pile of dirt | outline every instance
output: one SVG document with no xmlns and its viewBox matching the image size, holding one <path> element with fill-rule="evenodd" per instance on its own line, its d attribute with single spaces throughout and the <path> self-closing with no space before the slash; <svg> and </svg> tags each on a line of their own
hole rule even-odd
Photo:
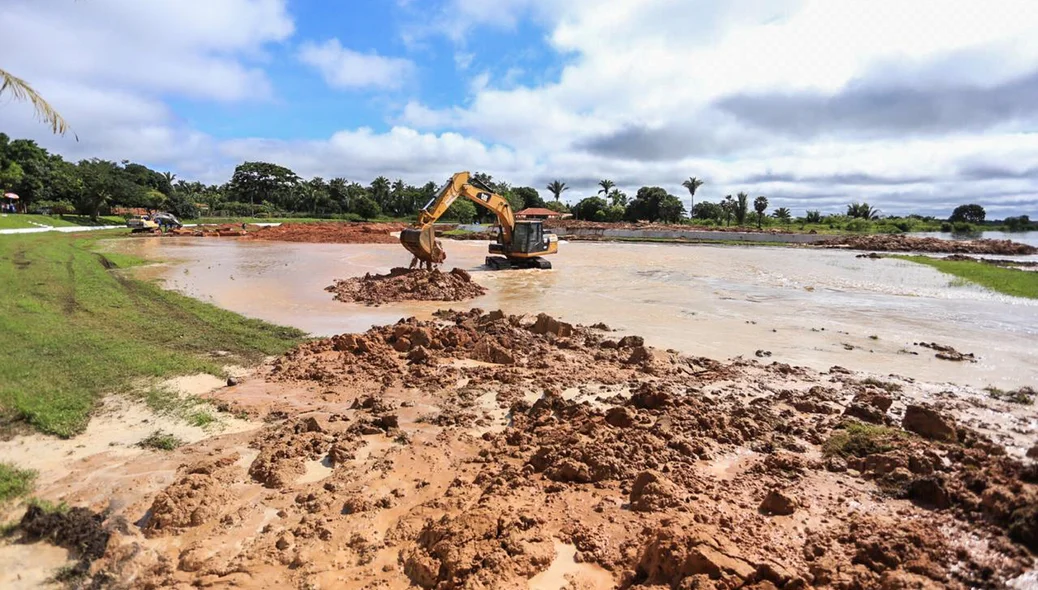
<svg viewBox="0 0 1038 590">
<path fill-rule="evenodd" d="M 248 233 L 248 238 L 258 240 L 318 243 L 375 244 L 385 244 L 398 243 L 399 239 L 390 234 L 398 232 L 405 228 L 405 224 L 395 223 L 370 223 L 324 222 L 322 223 L 287 223 L 276 226 L 262 227 L 255 231 Z"/>
<path fill-rule="evenodd" d="M 873 234 L 875 235 L 856 235 L 835 237 L 816 245 L 823 247 L 892 252 L 910 252 L 1009 255 L 1031 255 L 1038 254 L 1038 248 L 1009 240 L 992 240 L 988 239 L 968 240 L 949 240 L 931 237 L 915 237 L 900 235 Z"/>
<path fill-rule="evenodd" d="M 175 237 L 240 237 L 259 230 L 261 226 L 241 224 L 213 224 L 211 225 L 200 225 L 189 227 L 184 227 L 163 232 L 149 232 L 131 233 L 131 237 L 164 237 L 168 238 Z"/>
<path fill-rule="evenodd" d="M 693 588 L 998 588 L 1033 566 L 1038 539 L 1038 465 L 1012 456 L 939 403 L 920 404 L 921 385 L 905 379 L 871 380 L 836 366 L 825 372 L 755 359 L 720 362 L 652 348 L 639 336 L 622 336 L 542 315 L 519 316 L 475 310 L 439 312 L 430 322 L 411 318 L 363 332 L 304 342 L 249 380 L 247 396 L 238 387 L 215 393 L 217 402 L 230 400 L 268 418 L 264 428 L 189 445 L 170 453 L 184 461 L 172 485 L 131 506 L 128 515 L 137 523 L 150 507 L 151 521 L 119 541 L 94 568 L 129 586 L 527 588 L 532 578 L 566 571 L 574 588 L 650 587 Z M 135 542 L 160 555 L 125 559 Z M 136 539 L 160 533 L 178 536 L 158 543 Z"/>
<path fill-rule="evenodd" d="M 351 303 L 356 302 L 377 306 L 386 303 L 404 301 L 459 301 L 478 297 L 486 293 L 486 289 L 473 281 L 470 274 L 465 270 L 456 268 L 446 273 L 437 270 L 409 269 L 397 267 L 385 275 L 373 275 L 369 273 L 362 277 L 356 277 L 337 281 L 325 289 L 334 294 L 334 300 Z"/>
</svg>

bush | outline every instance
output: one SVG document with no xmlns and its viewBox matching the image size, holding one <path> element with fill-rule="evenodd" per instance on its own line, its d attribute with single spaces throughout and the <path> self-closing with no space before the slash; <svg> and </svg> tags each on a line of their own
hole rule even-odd
<svg viewBox="0 0 1038 590">
<path fill-rule="evenodd" d="M 357 198 L 353 204 L 353 212 L 367 220 L 374 219 L 382 214 L 381 208 L 370 196 L 362 195 Z"/>
<path fill-rule="evenodd" d="M 867 232 L 870 228 L 870 223 L 864 219 L 854 219 L 847 222 L 844 227 L 847 231 L 856 232 Z"/>
<path fill-rule="evenodd" d="M 962 234 L 975 233 L 976 231 L 973 225 L 967 222 L 956 222 L 952 224 L 953 228 L 953 233 L 958 233 Z"/>
<path fill-rule="evenodd" d="M 943 232 L 948 233 L 952 232 L 954 228 L 953 227 L 952 223 L 948 222 L 942 222 L 940 226 L 940 231 Z"/>
</svg>

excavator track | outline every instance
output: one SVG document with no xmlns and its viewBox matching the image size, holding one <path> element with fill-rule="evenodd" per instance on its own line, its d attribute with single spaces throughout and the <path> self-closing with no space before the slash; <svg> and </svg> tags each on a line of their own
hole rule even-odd
<svg viewBox="0 0 1038 590">
<path fill-rule="evenodd" d="M 551 262 L 541 257 L 523 258 L 515 258 L 511 259 L 503 257 L 493 256 L 488 256 L 485 260 L 485 265 L 492 270 L 529 269 L 537 269 L 548 270 L 552 268 Z"/>
</svg>

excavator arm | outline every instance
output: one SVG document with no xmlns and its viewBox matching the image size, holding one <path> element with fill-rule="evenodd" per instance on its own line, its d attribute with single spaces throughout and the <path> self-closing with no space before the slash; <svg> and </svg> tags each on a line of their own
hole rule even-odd
<svg viewBox="0 0 1038 590">
<path fill-rule="evenodd" d="M 507 200 L 470 176 L 469 172 L 459 172 L 451 177 L 436 197 L 419 212 L 417 223 L 411 228 L 402 230 L 400 238 L 403 246 L 415 256 L 417 260 L 428 265 L 441 263 L 445 258 L 445 254 L 435 238 L 433 225 L 459 197 L 464 197 L 494 213 L 502 230 L 502 237 L 505 243 L 510 243 L 515 226 L 515 217 Z"/>
</svg>

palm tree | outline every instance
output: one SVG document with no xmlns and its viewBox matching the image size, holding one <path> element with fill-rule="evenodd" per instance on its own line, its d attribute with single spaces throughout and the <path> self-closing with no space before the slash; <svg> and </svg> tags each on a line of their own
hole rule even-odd
<svg viewBox="0 0 1038 590">
<path fill-rule="evenodd" d="M 690 192 L 690 202 L 689 215 L 692 216 L 694 205 L 694 195 L 698 188 L 702 186 L 705 182 L 695 177 L 691 177 L 681 184 Z"/>
<path fill-rule="evenodd" d="M 847 216 L 854 218 L 858 218 L 868 220 L 878 219 L 880 217 L 881 211 L 872 207 L 867 202 L 859 203 L 855 202 L 847 206 Z"/>
<path fill-rule="evenodd" d="M 748 194 L 744 192 L 740 192 L 737 196 L 737 202 L 735 210 L 737 225 L 742 226 L 745 222 L 749 207 L 748 198 Z"/>
<path fill-rule="evenodd" d="M 722 200 L 720 205 L 726 222 L 726 226 L 730 226 L 731 217 L 736 207 L 735 201 L 731 195 L 727 195 L 724 200 Z"/>
<path fill-rule="evenodd" d="M 69 126 L 62 116 L 26 82 L 4 70 L 0 68 L 0 96 L 8 93 L 17 101 L 27 101 L 31 103 L 38 118 L 51 127 L 52 133 L 63 135 L 68 131 Z"/>
<path fill-rule="evenodd" d="M 599 180 L 599 186 L 602 187 L 598 192 L 598 194 L 604 194 L 607 198 L 611 191 L 615 187 L 615 183 L 612 181 L 607 179 Z"/>
<path fill-rule="evenodd" d="M 773 213 L 773 216 L 784 223 L 788 223 L 791 219 L 791 213 L 789 209 L 785 207 L 781 207 L 776 209 Z"/>
<path fill-rule="evenodd" d="M 562 193 L 569 188 L 566 184 L 557 180 L 555 180 L 547 185 L 546 189 L 552 193 L 554 197 L 557 202 L 559 201 Z"/>
<path fill-rule="evenodd" d="M 762 229 L 762 223 L 764 214 L 768 206 L 768 200 L 765 196 L 760 196 L 755 199 L 754 204 L 754 208 L 757 214 L 758 218 L 758 229 Z"/>
</svg>

